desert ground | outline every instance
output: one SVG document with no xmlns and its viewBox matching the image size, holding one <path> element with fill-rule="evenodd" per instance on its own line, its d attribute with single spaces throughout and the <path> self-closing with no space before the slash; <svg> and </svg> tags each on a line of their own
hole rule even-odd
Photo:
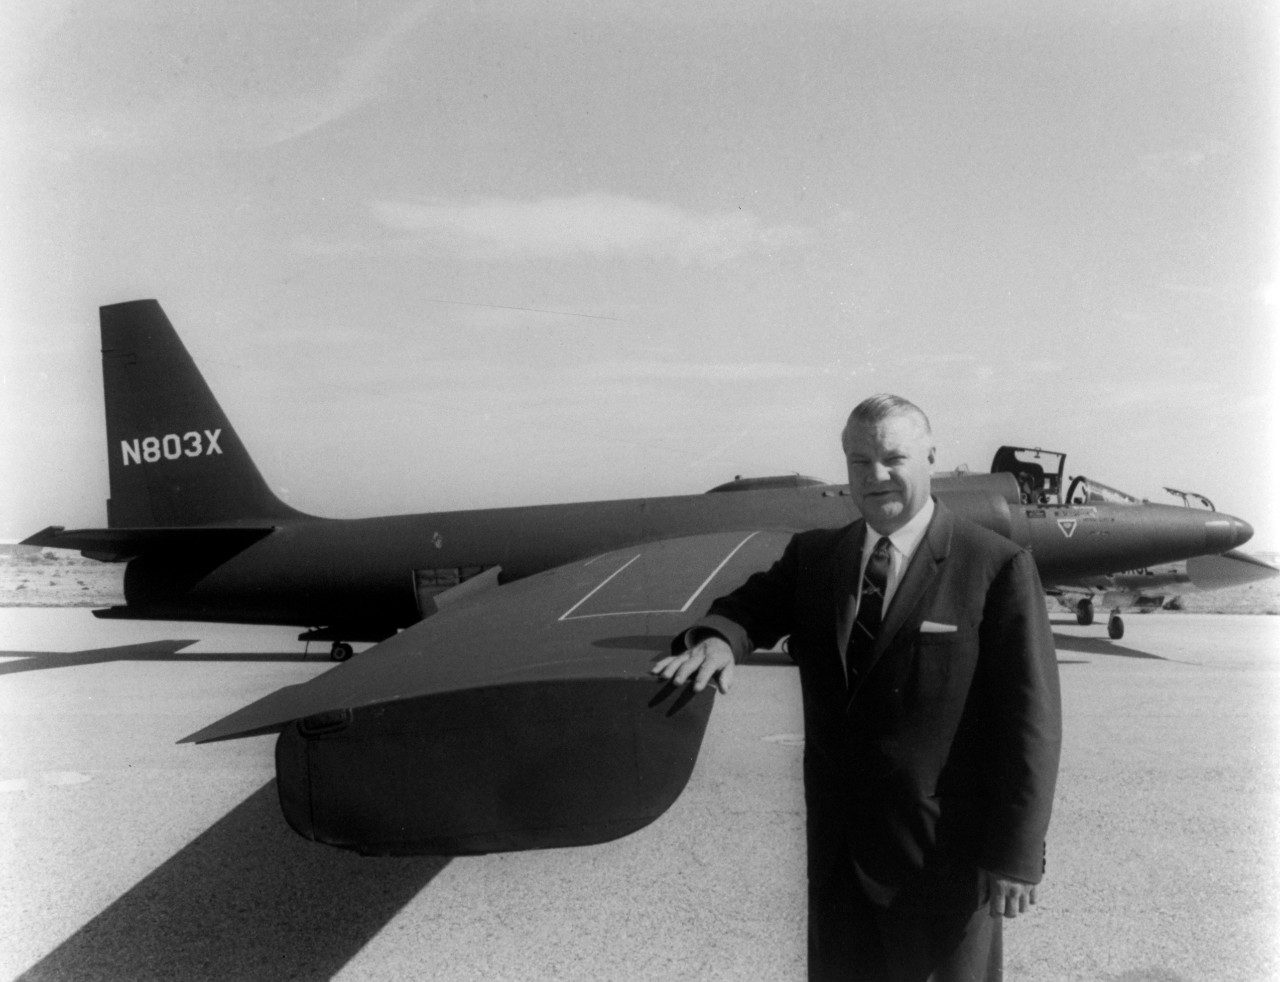
<svg viewBox="0 0 1280 982">
<path fill-rule="evenodd" d="M 798 980 L 804 977 L 803 803 L 800 790 L 801 718 L 795 671 L 779 665 L 743 666 L 731 696 L 718 698 L 694 773 L 679 800 L 651 826 L 602 846 L 459 858 L 365 858 L 305 841 L 287 829 L 275 800 L 271 735 L 193 747 L 176 741 L 263 695 L 330 669 L 326 657 L 306 657 L 291 628 L 98 620 L 82 608 L 0 608 L 0 968 L 0 978 L 43 980 L 388 979 L 491 980 Z M 1060 612 L 1053 616 L 1064 699 L 1065 745 L 1044 883 L 1037 908 L 1006 931 L 1006 978 L 1013 982 L 1253 982 L 1280 977 L 1280 863 L 1280 617 L 1163 613 L 1135 619 L 1120 643 Z"/>
</svg>

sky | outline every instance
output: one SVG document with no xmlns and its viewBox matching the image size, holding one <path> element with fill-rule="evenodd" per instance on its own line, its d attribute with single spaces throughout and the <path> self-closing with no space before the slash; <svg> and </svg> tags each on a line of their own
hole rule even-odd
<svg viewBox="0 0 1280 982">
<path fill-rule="evenodd" d="M 898 392 L 930 413 L 942 467 L 984 471 L 1003 442 L 1066 451 L 1067 470 L 1169 504 L 1164 485 L 1200 492 L 1256 527 L 1251 549 L 1280 551 L 1277 301 L 1278 18 L 1266 3 L 1189 2 L 702 2 L 219 2 L 18 0 L 0 14 L 0 540 L 19 539 L 49 525 L 102 526 L 108 492 L 96 307 L 146 296 L 160 300 L 272 488 L 297 509 L 338 517 L 700 492 L 737 475 L 800 473 L 842 482 L 839 430 L 852 404 L 873 392 Z"/>
</svg>

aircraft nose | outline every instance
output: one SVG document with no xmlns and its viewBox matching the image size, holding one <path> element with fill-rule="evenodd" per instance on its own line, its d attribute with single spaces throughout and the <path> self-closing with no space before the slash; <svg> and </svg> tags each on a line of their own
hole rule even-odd
<svg viewBox="0 0 1280 982">
<path fill-rule="evenodd" d="M 1253 529 L 1249 523 L 1235 517 L 1219 513 L 1205 522 L 1206 542 L 1209 552 L 1220 553 L 1244 544 L 1253 536 Z"/>
</svg>

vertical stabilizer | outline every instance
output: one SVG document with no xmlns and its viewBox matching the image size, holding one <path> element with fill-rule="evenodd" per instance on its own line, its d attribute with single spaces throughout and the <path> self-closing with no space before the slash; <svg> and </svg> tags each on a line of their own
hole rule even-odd
<svg viewBox="0 0 1280 982">
<path fill-rule="evenodd" d="M 100 314 L 110 486 L 108 525 L 114 528 L 172 527 L 288 519 L 302 515 L 279 500 L 269 489 L 157 301 L 139 300 L 100 307 Z"/>
</svg>

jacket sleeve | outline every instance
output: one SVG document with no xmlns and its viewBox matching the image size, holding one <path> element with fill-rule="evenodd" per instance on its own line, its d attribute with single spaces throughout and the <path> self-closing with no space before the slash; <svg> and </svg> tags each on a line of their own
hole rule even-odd
<svg viewBox="0 0 1280 982">
<path fill-rule="evenodd" d="M 1057 661 L 1041 585 L 1030 553 L 1021 549 L 997 574 L 988 591 L 981 629 L 981 656 L 988 694 L 987 707 L 995 724 L 990 745 L 994 769 L 990 786 L 993 799 L 980 864 L 993 872 L 1027 882 L 1038 883 L 1044 874 L 1044 842 L 1049 822 L 1058 769 L 1061 744 L 1061 705 Z"/>
<path fill-rule="evenodd" d="M 793 536 L 781 556 L 769 569 L 753 574 L 743 585 L 712 603 L 706 615 L 672 640 L 672 653 L 679 653 L 709 635 L 720 635 L 731 645 L 735 661 L 740 661 L 755 649 L 772 647 L 783 636 L 791 633 L 795 610 L 795 598 L 798 545 L 798 536 Z"/>
</svg>

